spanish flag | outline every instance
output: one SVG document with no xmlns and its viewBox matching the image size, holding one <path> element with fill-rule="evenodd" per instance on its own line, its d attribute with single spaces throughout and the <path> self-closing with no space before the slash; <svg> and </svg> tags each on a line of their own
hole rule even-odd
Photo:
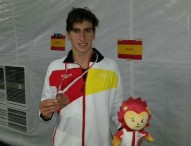
<svg viewBox="0 0 191 146">
<path fill-rule="evenodd" d="M 53 50 L 64 51 L 65 49 L 65 36 L 61 34 L 55 34 L 51 36 L 51 50 Z"/>
<path fill-rule="evenodd" d="M 118 58 L 129 59 L 138 60 L 142 60 L 142 53 L 143 49 L 142 44 L 142 40 L 118 40 Z"/>
</svg>

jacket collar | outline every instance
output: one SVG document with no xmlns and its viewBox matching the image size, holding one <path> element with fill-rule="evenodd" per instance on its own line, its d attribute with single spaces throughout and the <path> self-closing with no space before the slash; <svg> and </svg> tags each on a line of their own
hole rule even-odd
<svg viewBox="0 0 191 146">
<path fill-rule="evenodd" d="M 90 61 L 91 62 L 95 62 L 96 61 L 96 57 L 98 54 L 98 58 L 97 62 L 99 62 L 104 59 L 104 57 L 97 49 L 93 48 L 94 53 Z M 72 50 L 70 50 L 67 56 L 63 62 L 64 63 L 74 63 L 72 52 Z"/>
</svg>

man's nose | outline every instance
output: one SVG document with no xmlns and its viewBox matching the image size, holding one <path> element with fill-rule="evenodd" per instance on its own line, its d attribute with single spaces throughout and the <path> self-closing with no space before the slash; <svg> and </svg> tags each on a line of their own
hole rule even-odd
<svg viewBox="0 0 191 146">
<path fill-rule="evenodd" d="M 80 33 L 80 40 L 85 40 L 85 33 L 86 32 L 82 31 Z"/>
</svg>

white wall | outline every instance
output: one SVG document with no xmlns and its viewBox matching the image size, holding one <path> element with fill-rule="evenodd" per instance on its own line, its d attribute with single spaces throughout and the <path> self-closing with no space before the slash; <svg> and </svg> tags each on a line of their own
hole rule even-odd
<svg viewBox="0 0 191 146">
<path fill-rule="evenodd" d="M 67 49 L 65 52 L 53 51 L 50 50 L 50 35 L 56 32 L 65 33 L 65 21 L 68 11 L 73 7 L 89 7 L 97 15 L 100 20 L 100 25 L 97 31 L 97 39 L 94 44 L 96 48 L 102 52 L 105 56 L 116 59 L 119 64 L 127 99 L 130 96 L 140 96 L 145 99 L 152 110 L 152 116 L 151 125 L 147 130 L 155 137 L 155 143 L 151 144 L 144 142 L 142 146 L 187 146 L 191 145 L 189 138 L 191 127 L 190 120 L 191 104 L 191 47 L 191 0 L 111 0 L 107 1 L 99 0 L 33 0 L 0 0 L 0 64 L 17 65 L 22 65 L 26 66 L 27 74 L 27 90 L 29 94 L 27 98 L 30 103 L 28 106 L 28 112 L 30 116 L 30 129 L 28 135 L 24 135 L 0 126 L 0 140 L 4 141 L 14 146 L 51 146 L 51 136 L 54 124 L 42 124 L 38 118 L 38 106 L 40 99 L 44 78 L 48 64 L 53 60 L 67 54 L 70 46 L 68 41 L 66 45 Z M 143 61 L 128 61 L 117 58 L 117 40 L 122 38 L 127 39 L 143 38 Z"/>
</svg>

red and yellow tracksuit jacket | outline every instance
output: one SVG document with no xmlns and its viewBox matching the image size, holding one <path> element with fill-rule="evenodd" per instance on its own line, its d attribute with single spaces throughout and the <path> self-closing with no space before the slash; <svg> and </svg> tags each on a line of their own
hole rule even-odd
<svg viewBox="0 0 191 146">
<path fill-rule="evenodd" d="M 57 112 L 58 113 L 53 116 L 57 115 L 58 119 L 57 127 L 55 129 L 53 136 L 53 146 L 111 146 L 112 136 L 117 132 L 117 128 L 119 128 L 119 124 L 118 120 L 117 113 L 121 104 L 123 100 L 123 90 L 120 76 L 117 64 L 112 60 L 104 57 L 94 48 L 94 54 L 89 62 L 89 66 L 93 65 L 87 72 L 84 76 L 75 82 L 65 93 L 69 98 L 69 104 L 65 107 Z M 41 101 L 50 98 L 55 98 L 58 91 L 60 84 L 62 91 L 69 84 L 83 73 L 83 71 L 81 67 L 73 61 L 72 56 L 72 51 L 70 51 L 67 57 L 53 61 L 49 66 L 47 72 L 43 89 L 42 94 Z M 64 79 L 63 84 L 62 81 L 63 77 Z"/>
</svg>

